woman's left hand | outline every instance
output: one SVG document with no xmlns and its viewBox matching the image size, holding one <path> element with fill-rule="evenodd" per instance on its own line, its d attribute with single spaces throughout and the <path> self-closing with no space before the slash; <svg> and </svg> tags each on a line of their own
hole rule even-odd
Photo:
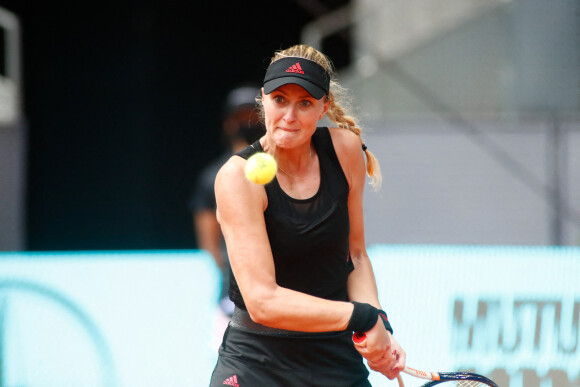
<svg viewBox="0 0 580 387">
<path fill-rule="evenodd" d="M 391 353 L 385 353 L 379 361 L 374 362 L 367 359 L 369 368 L 384 375 L 390 380 L 395 379 L 404 368 L 406 360 L 406 354 L 398 342 L 388 333 L 390 337 L 391 345 L 387 352 Z"/>
</svg>

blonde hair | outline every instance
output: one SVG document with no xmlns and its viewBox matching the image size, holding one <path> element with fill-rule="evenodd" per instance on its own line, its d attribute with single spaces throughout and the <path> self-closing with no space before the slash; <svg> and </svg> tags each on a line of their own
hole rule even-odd
<svg viewBox="0 0 580 387">
<path fill-rule="evenodd" d="M 346 99 L 346 90 L 337 82 L 333 64 L 327 56 L 310 46 L 301 44 L 276 52 L 272 58 L 270 64 L 280 59 L 288 57 L 299 57 L 307 59 L 316 63 L 325 69 L 330 77 L 330 88 L 329 95 L 325 96 L 326 99 L 331 101 L 330 106 L 326 114 L 327 117 L 340 128 L 347 129 L 359 136 L 362 147 L 363 141 L 361 134 L 362 130 L 358 125 L 355 118 L 351 115 L 347 114 L 346 110 L 343 106 L 347 104 Z M 363 147 L 367 162 L 366 165 L 367 174 L 371 179 L 371 183 L 375 189 L 379 188 L 382 180 L 379 162 L 370 150 Z"/>
</svg>

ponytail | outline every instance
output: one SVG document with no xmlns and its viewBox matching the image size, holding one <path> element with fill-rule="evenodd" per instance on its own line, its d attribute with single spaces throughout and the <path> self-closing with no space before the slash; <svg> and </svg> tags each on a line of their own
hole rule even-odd
<svg viewBox="0 0 580 387">
<path fill-rule="evenodd" d="M 366 170 L 368 175 L 371 179 L 371 184 L 376 191 L 380 188 L 382 181 L 380 166 L 378 160 L 370 150 L 368 150 L 362 139 L 361 134 L 362 130 L 357 124 L 354 117 L 346 114 L 346 112 L 336 99 L 336 94 L 344 92 L 344 89 L 335 82 L 331 80 L 331 89 L 330 94 L 328 97 L 331 101 L 330 107 L 325 115 L 340 128 L 347 129 L 359 136 L 361 142 L 361 146 L 366 156 Z"/>
</svg>

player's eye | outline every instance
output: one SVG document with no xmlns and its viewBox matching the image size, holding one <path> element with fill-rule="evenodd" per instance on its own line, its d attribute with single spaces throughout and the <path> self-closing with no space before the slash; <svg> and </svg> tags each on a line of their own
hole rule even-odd
<svg viewBox="0 0 580 387">
<path fill-rule="evenodd" d="M 305 100 L 301 101 L 301 106 L 304 107 L 310 107 L 312 104 L 312 102 L 308 100 Z"/>
</svg>

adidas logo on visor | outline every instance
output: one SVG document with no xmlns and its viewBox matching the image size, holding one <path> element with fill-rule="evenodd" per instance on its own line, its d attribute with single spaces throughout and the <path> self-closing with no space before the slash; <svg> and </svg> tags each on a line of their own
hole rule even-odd
<svg viewBox="0 0 580 387">
<path fill-rule="evenodd" d="M 296 84 L 302 87 L 316 99 L 321 99 L 324 95 L 329 93 L 330 75 L 324 68 L 315 62 L 303 58 L 287 57 L 275 61 L 270 64 L 264 78 L 264 93 L 268 94 L 282 86 L 288 84 Z"/>
<path fill-rule="evenodd" d="M 304 74 L 304 72 L 301 67 L 300 65 L 301 64 L 297 62 L 297 63 L 289 67 L 286 71 L 286 72 L 293 73 Z"/>
</svg>

